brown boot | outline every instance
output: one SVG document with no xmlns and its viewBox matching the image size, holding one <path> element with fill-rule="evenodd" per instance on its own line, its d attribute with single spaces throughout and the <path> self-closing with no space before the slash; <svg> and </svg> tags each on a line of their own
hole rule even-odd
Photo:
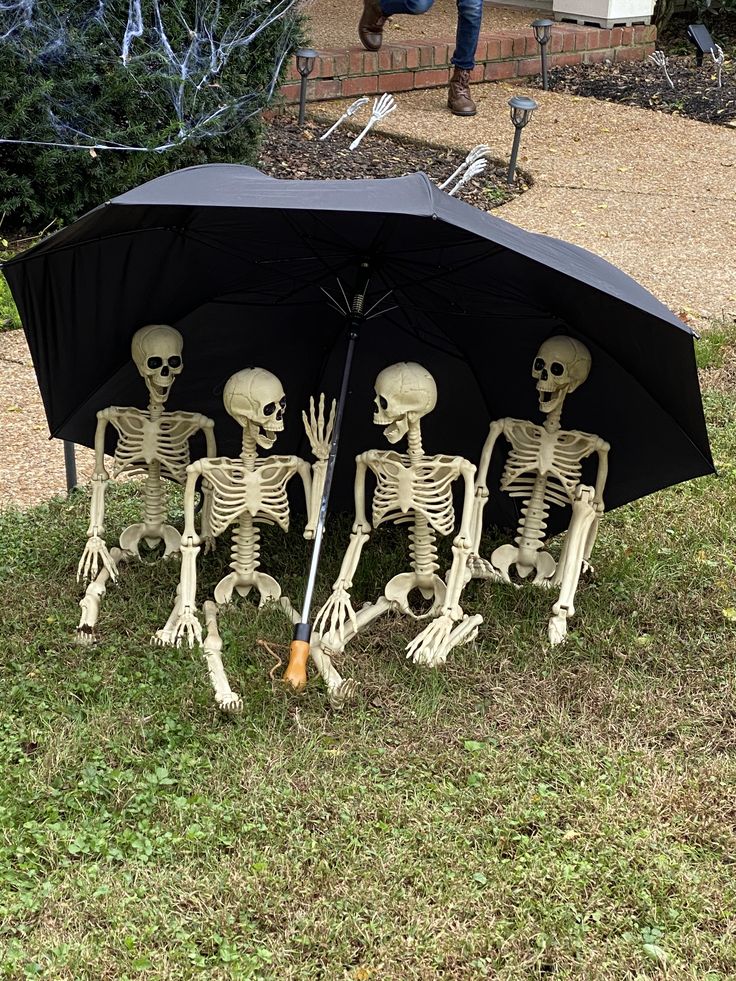
<svg viewBox="0 0 736 981">
<path fill-rule="evenodd" d="M 358 32 L 361 43 L 368 51 L 379 51 L 383 39 L 382 34 L 384 25 L 387 19 L 381 9 L 379 0 L 363 0 L 363 12 L 359 21 Z"/>
<path fill-rule="evenodd" d="M 477 108 L 470 95 L 469 83 L 470 71 L 456 66 L 449 83 L 448 102 L 448 107 L 454 114 L 462 116 L 471 116 L 476 114 Z"/>
</svg>

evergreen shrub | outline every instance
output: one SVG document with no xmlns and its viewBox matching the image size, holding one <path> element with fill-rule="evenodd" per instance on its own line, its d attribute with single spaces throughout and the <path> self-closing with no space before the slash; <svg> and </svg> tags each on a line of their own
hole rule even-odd
<svg viewBox="0 0 736 981">
<path fill-rule="evenodd" d="M 53 221 L 66 223 L 113 196 L 173 169 L 209 162 L 253 163 L 256 155 L 260 116 L 249 114 L 268 105 L 299 36 L 300 20 L 290 0 L 182 0 L 141 3 L 143 33 L 132 38 L 127 64 L 123 62 L 122 44 L 129 18 L 129 0 L 27 0 L 14 4 L 5 2 L 0 19 L 0 136 L 6 139 L 72 144 L 114 143 L 151 149 L 145 152 L 0 143 L 0 214 L 4 214 L 2 234 L 39 231 Z M 291 7 L 250 42 L 219 49 L 226 55 L 219 70 L 196 90 L 212 52 L 207 27 L 217 40 L 235 41 L 251 34 L 268 16 Z M 180 86 L 179 70 L 162 43 L 163 34 L 176 57 L 190 49 L 189 79 Z M 166 151 L 153 149 L 169 143 L 177 144 Z M 193 30 L 198 39 L 192 50 Z M 180 142 L 182 132 L 192 135 Z M 157 29 L 156 12 L 162 16 Z"/>
</svg>

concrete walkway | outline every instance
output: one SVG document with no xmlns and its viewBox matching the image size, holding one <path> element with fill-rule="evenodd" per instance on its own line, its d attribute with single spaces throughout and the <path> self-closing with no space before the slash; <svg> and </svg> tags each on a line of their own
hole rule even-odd
<svg viewBox="0 0 736 981">
<path fill-rule="evenodd" d="M 541 105 L 524 133 L 520 164 L 535 180 L 532 189 L 493 214 L 527 229 L 566 239 L 596 252 L 627 271 L 673 309 L 701 328 L 711 316 L 736 315 L 736 131 L 642 110 L 498 83 L 472 88 L 480 110 L 473 119 L 458 119 L 446 111 L 444 89 L 409 93 L 398 98 L 399 108 L 381 124 L 383 130 L 467 149 L 478 143 L 488 143 L 494 156 L 507 160 L 513 133 L 506 104 L 512 94 L 530 94 Z M 0 334 L 0 504 L 28 505 L 65 490 L 62 443 L 49 440 L 28 351 L 21 333 Z M 87 450 L 79 452 L 80 479 L 87 480 L 91 472 L 92 454 Z M 338 117 L 345 103 L 320 104 L 320 115 Z"/>
<path fill-rule="evenodd" d="M 523 133 L 519 164 L 534 178 L 533 188 L 493 214 L 527 229 L 564 239 L 595 252 L 628 272 L 676 312 L 684 311 L 702 326 L 704 319 L 724 314 L 736 316 L 736 131 L 665 114 L 495 82 L 471 89 L 479 110 L 474 118 L 458 118 L 446 111 L 444 90 L 413 92 L 397 96 L 398 109 L 380 124 L 379 130 L 466 149 L 482 142 L 490 146 L 492 156 L 508 161 L 513 134 L 507 103 L 512 94 L 532 96 L 540 106 Z M 345 103 L 321 104 L 319 113 L 336 119 Z"/>
</svg>

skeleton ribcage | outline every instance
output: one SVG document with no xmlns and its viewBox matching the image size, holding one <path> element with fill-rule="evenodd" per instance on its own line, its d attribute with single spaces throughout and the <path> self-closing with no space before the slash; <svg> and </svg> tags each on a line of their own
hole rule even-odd
<svg viewBox="0 0 736 981">
<path fill-rule="evenodd" d="M 595 450 L 598 438 L 593 435 L 576 431 L 547 432 L 544 428 L 523 420 L 505 420 L 504 433 L 511 445 L 501 480 L 501 489 L 513 497 L 529 498 L 540 475 L 546 478 L 544 500 L 549 504 L 564 506 L 572 502 L 576 488 L 581 482 L 581 462 Z"/>
<path fill-rule="evenodd" d="M 117 477 L 123 473 L 130 475 L 147 475 L 149 463 L 156 462 L 160 463 L 161 475 L 183 485 L 186 479 L 186 468 L 190 461 L 189 438 L 201 429 L 203 417 L 192 413 L 164 413 L 156 420 L 151 420 L 146 412 L 138 409 L 110 409 L 107 416 L 119 435 L 114 455 L 113 476 Z"/>
<path fill-rule="evenodd" d="M 373 525 L 377 526 L 384 522 L 403 522 L 411 520 L 415 514 L 423 515 L 434 530 L 443 537 L 452 533 L 455 522 L 452 494 L 452 484 L 459 474 L 460 458 L 446 456 L 425 457 L 420 464 L 411 465 L 408 456 L 390 452 L 373 458 L 368 465 L 378 480 L 372 503 Z"/>
<path fill-rule="evenodd" d="M 225 458 L 199 461 L 202 471 L 212 486 L 211 528 L 214 535 L 218 536 L 244 513 L 250 514 L 255 521 L 268 524 L 276 524 L 287 532 L 289 525 L 289 506 L 286 486 L 297 469 L 297 459 L 293 457 L 270 457 L 256 460 L 256 470 L 252 471 L 245 468 L 241 460 Z"/>
</svg>

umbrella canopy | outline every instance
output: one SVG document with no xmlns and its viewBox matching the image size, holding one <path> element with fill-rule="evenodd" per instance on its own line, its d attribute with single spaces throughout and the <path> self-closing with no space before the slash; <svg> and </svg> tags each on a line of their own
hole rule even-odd
<svg viewBox="0 0 736 981">
<path fill-rule="evenodd" d="M 215 419 L 219 452 L 238 454 L 241 433 L 222 407 L 223 384 L 235 370 L 256 364 L 280 376 L 292 410 L 276 451 L 309 453 L 297 412 L 314 392 L 338 393 L 347 343 L 348 323 L 326 294 L 346 306 L 361 263 L 368 263 L 370 278 L 366 308 L 375 307 L 358 340 L 333 495 L 334 506 L 350 508 L 355 454 L 384 443 L 372 420 L 375 377 L 384 366 L 400 360 L 419 361 L 435 375 L 439 393 L 437 408 L 424 422 L 426 451 L 459 454 L 477 462 L 491 419 L 507 416 L 542 421 L 530 366 L 542 340 L 564 332 L 585 342 L 593 356 L 589 380 L 565 402 L 562 427 L 596 433 L 612 444 L 605 498 L 607 510 L 671 484 L 713 471 L 697 376 L 692 332 L 647 291 L 611 264 L 570 244 L 524 231 L 440 192 L 423 173 L 390 180 L 280 181 L 239 165 L 204 165 L 166 175 L 113 199 L 4 265 L 28 340 L 52 435 L 92 446 L 98 410 L 109 405 L 146 405 L 146 392 L 129 355 L 133 331 L 149 322 L 174 325 L 184 335 L 184 371 L 173 387 L 169 407 L 203 412 Z M 492 494 L 485 516 L 497 525 L 515 526 L 517 502 Z M 552 509 L 550 532 L 567 525 L 564 511 Z"/>
</svg>

